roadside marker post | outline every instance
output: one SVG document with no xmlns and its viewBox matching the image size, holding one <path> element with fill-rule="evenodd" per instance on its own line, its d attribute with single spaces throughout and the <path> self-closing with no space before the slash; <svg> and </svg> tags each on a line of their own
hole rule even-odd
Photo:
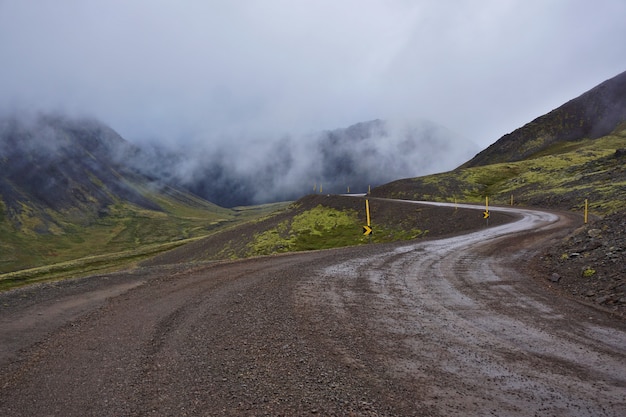
<svg viewBox="0 0 626 417">
<path fill-rule="evenodd" d="M 588 222 L 588 199 L 585 199 L 584 210 L 584 223 L 587 224 Z"/>
<path fill-rule="evenodd" d="M 363 235 L 368 236 L 370 243 L 371 241 L 371 233 L 372 235 L 371 223 L 369 205 L 369 200 L 367 199 L 365 200 L 366 206 L 366 217 L 367 225 L 363 227 Z"/>
<path fill-rule="evenodd" d="M 486 200 L 485 207 L 486 207 L 484 212 L 483 213 L 484 219 L 486 219 L 486 223 L 488 227 L 489 223 L 489 215 L 490 217 L 489 208 L 489 202 L 488 197 L 487 195 L 485 202 Z"/>
</svg>

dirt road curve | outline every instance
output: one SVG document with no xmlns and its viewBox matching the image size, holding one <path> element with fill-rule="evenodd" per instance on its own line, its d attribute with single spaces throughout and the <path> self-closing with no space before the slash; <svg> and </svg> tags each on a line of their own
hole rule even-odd
<svg viewBox="0 0 626 417">
<path fill-rule="evenodd" d="M 521 221 L 455 238 L 406 244 L 369 246 L 202 265 L 159 267 L 0 294 L 0 416 L 173 416 L 248 415 L 460 416 L 479 415 L 516 416 L 626 416 L 626 324 L 604 313 L 561 298 L 524 274 L 523 265 L 536 245 L 542 245 L 569 226 L 567 218 L 540 212 L 524 212 Z"/>
</svg>

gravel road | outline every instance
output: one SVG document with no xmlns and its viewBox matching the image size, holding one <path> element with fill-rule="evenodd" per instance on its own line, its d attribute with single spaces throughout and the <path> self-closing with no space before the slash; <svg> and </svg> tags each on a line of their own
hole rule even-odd
<svg viewBox="0 0 626 417">
<path fill-rule="evenodd" d="M 243 415 L 461 416 L 473 415 L 522 416 L 626 416 L 626 323 L 602 311 L 560 297 L 525 273 L 524 262 L 537 250 L 572 227 L 567 216 L 522 210 L 520 221 L 453 238 L 273 256 L 230 262 L 163 266 L 15 290 L 0 295 L 0 416 L 186 416 Z"/>
</svg>

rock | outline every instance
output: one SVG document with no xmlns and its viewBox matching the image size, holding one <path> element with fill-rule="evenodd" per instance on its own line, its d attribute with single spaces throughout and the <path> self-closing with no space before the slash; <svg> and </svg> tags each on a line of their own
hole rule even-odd
<svg viewBox="0 0 626 417">
<path fill-rule="evenodd" d="M 601 296 L 597 298 L 596 298 L 595 302 L 599 304 L 602 304 L 609 300 L 612 297 L 604 295 L 606 296 Z"/>
<path fill-rule="evenodd" d="M 560 281 L 561 277 L 558 273 L 553 273 L 550 277 L 549 279 L 551 282 L 558 283 Z"/>
<path fill-rule="evenodd" d="M 592 239 L 588 245 L 586 245 L 585 250 L 588 251 L 592 251 L 599 248 L 603 246 L 603 244 L 601 241 L 596 239 Z"/>
<path fill-rule="evenodd" d="M 590 297 L 592 297 L 596 295 L 595 291 L 591 290 L 590 290 L 585 293 L 585 296 Z"/>
<path fill-rule="evenodd" d="M 569 258 L 575 258 L 580 256 L 580 253 L 578 252 L 574 252 L 569 254 Z"/>
<path fill-rule="evenodd" d="M 601 233 L 601 230 L 599 229 L 590 229 L 587 233 L 589 237 L 594 238 L 598 237 Z"/>
</svg>

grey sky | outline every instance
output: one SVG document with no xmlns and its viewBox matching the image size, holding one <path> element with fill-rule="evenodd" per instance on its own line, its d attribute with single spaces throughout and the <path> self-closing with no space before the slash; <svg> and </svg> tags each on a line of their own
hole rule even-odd
<svg viewBox="0 0 626 417">
<path fill-rule="evenodd" d="M 0 109 L 40 109 L 95 116 L 132 141 L 161 140 L 172 142 L 202 143 L 270 138 L 346 126 L 370 119 L 432 119 L 484 147 L 509 132 L 626 69 L 626 0 L 261 0 L 0 0 Z"/>
</svg>

